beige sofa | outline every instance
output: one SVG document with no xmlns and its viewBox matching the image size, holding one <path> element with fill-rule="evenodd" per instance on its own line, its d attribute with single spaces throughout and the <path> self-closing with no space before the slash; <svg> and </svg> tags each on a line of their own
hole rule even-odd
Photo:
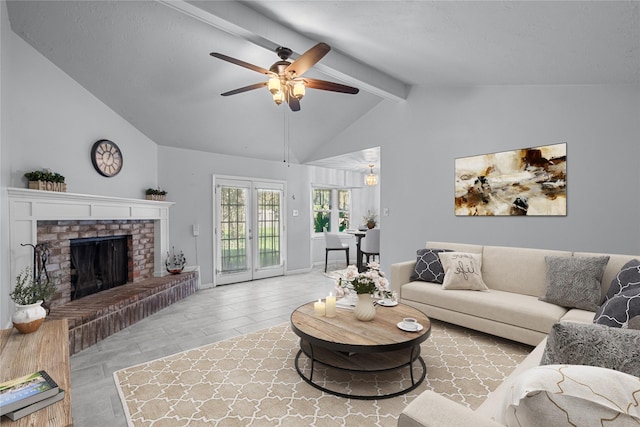
<svg viewBox="0 0 640 427">
<path fill-rule="evenodd" d="M 482 277 L 489 290 L 484 292 L 461 290 L 444 290 L 440 284 L 410 280 L 416 260 L 393 264 L 391 268 L 391 287 L 398 292 L 402 302 L 420 309 L 430 317 L 527 344 L 536 346 L 532 352 L 496 390 L 492 392 L 479 408 L 473 411 L 431 391 L 424 392 L 408 405 L 398 419 L 398 427 L 436 426 L 440 427 L 453 426 L 495 427 L 501 426 L 503 401 L 513 382 L 525 371 L 539 365 L 546 343 L 546 336 L 557 321 L 592 322 L 595 312 L 577 309 L 569 309 L 538 300 L 546 292 L 546 256 L 587 256 L 610 255 L 602 280 L 602 299 L 621 267 L 630 260 L 639 256 L 576 252 L 438 242 L 428 242 L 426 247 L 482 254 Z"/>
<path fill-rule="evenodd" d="M 398 291 L 401 302 L 418 308 L 430 317 L 512 340 L 535 346 L 543 340 L 556 322 L 564 320 L 592 322 L 595 312 L 578 309 L 569 309 L 538 300 L 546 292 L 546 256 L 589 256 L 610 255 L 602 280 L 602 299 L 612 280 L 624 264 L 634 257 L 629 255 L 604 254 L 495 246 L 488 246 L 441 242 L 427 242 L 426 248 L 448 249 L 463 252 L 482 254 L 482 277 L 489 290 L 485 292 L 458 290 L 444 290 L 440 284 L 420 281 L 410 281 L 417 260 L 392 264 L 390 277 L 391 289 Z"/>
</svg>

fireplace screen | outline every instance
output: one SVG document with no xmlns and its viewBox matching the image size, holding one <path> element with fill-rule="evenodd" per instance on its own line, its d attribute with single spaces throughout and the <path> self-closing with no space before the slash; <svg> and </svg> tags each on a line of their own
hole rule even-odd
<svg viewBox="0 0 640 427">
<path fill-rule="evenodd" d="M 70 240 L 71 258 L 71 299 L 73 300 L 128 283 L 128 236 L 110 237 L 75 239 Z"/>
</svg>

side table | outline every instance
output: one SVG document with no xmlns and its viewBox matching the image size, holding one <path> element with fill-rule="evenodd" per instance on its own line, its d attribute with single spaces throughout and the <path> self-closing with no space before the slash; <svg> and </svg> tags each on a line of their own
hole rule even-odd
<svg viewBox="0 0 640 427">
<path fill-rule="evenodd" d="M 68 324 L 66 319 L 45 321 L 37 331 L 30 334 L 21 334 L 14 329 L 8 329 L 0 330 L 0 383 L 41 370 L 45 370 L 65 393 L 64 399 L 15 421 L 11 420 L 4 416 L 0 420 L 0 426 L 5 427 L 41 426 L 54 427 L 61 426 L 65 427 L 74 425 L 72 419 Z"/>
</svg>

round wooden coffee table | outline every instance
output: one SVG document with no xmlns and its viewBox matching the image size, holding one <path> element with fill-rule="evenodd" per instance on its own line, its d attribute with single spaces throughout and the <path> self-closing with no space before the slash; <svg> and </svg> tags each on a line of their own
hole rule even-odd
<svg viewBox="0 0 640 427">
<path fill-rule="evenodd" d="M 420 311 L 403 303 L 393 307 L 376 306 L 377 314 L 373 321 L 363 322 L 356 319 L 352 310 L 338 308 L 336 317 L 314 316 L 313 301 L 297 308 L 291 315 L 291 324 L 293 332 L 300 337 L 300 349 L 295 358 L 295 366 L 298 373 L 306 382 L 318 389 L 337 396 L 360 399 L 381 399 L 394 397 L 408 392 L 419 386 L 426 376 L 426 365 L 420 354 L 420 344 L 429 337 L 431 330 L 430 319 Z M 395 391 L 367 394 L 359 394 L 331 389 L 320 382 L 327 383 L 326 378 L 313 380 L 316 364 L 361 375 L 372 374 L 375 378 L 376 374 L 387 371 L 397 371 L 408 367 L 410 374 L 410 384 Z M 407 332 L 399 329 L 397 325 L 404 317 L 414 317 L 424 328 L 417 332 Z M 310 360 L 310 366 L 306 375 L 300 365 L 302 354 Z M 418 362 L 416 368 L 421 370 L 414 376 L 414 362 Z M 389 387 L 373 386 L 374 390 L 380 391 Z"/>
</svg>

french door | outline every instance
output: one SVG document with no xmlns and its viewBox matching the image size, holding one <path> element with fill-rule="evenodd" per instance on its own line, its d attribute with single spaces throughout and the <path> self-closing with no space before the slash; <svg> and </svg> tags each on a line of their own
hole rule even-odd
<svg viewBox="0 0 640 427">
<path fill-rule="evenodd" d="M 284 275 L 284 223 L 283 219 L 284 207 L 284 183 L 234 179 L 214 179 L 216 216 L 214 227 L 215 231 L 216 275 L 216 285 L 240 282 L 275 276 Z"/>
</svg>

